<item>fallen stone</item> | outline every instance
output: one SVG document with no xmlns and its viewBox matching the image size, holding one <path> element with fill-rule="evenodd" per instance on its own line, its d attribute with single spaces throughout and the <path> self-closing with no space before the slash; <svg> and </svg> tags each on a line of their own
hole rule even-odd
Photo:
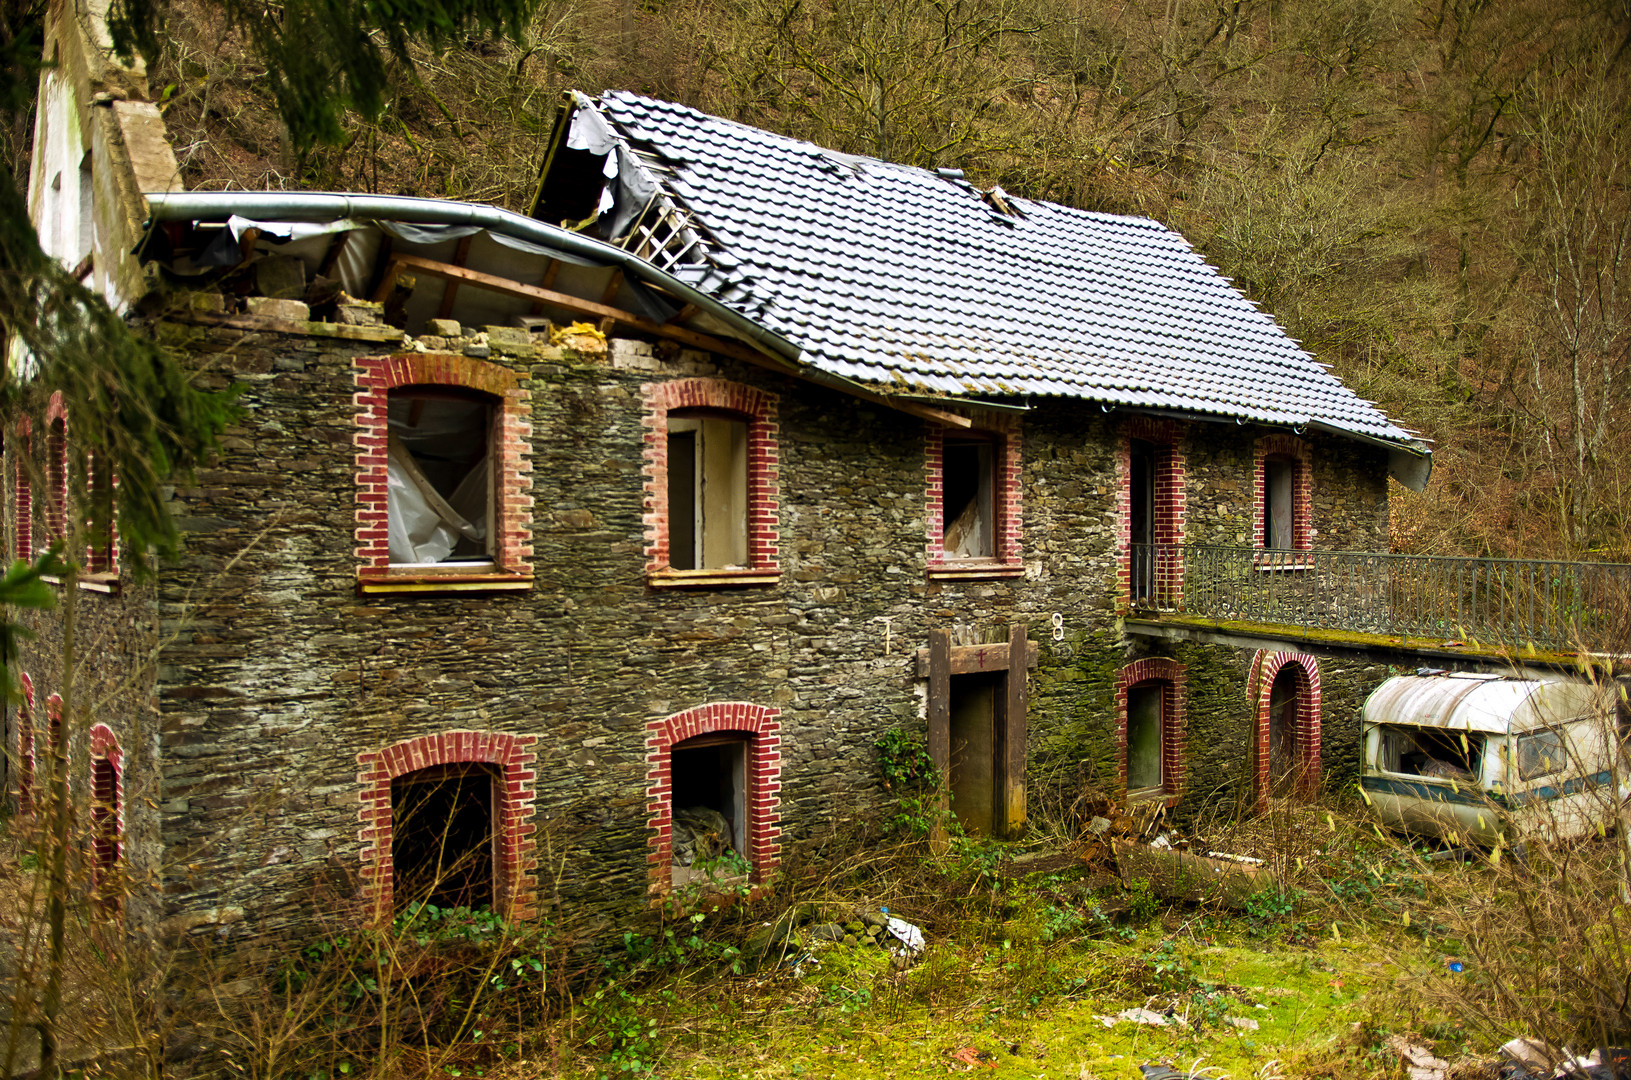
<svg viewBox="0 0 1631 1080">
<path fill-rule="evenodd" d="M 264 296 L 247 297 L 246 304 L 249 314 L 281 320 L 303 322 L 310 320 L 310 307 L 302 301 Z"/>
</svg>

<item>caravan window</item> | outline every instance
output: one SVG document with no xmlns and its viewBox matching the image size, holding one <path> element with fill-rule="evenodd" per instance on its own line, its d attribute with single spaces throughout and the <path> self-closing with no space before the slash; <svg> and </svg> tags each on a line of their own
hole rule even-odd
<svg viewBox="0 0 1631 1080">
<path fill-rule="evenodd" d="M 1485 734 L 1388 725 L 1381 728 L 1376 766 L 1383 771 L 1399 774 L 1468 782 L 1480 780 L 1486 738 Z"/>
<path fill-rule="evenodd" d="M 1527 780 L 1553 774 L 1561 770 L 1564 762 L 1564 750 L 1560 731 L 1554 730 L 1544 730 L 1519 737 L 1517 741 L 1517 762 L 1520 779 Z"/>
</svg>

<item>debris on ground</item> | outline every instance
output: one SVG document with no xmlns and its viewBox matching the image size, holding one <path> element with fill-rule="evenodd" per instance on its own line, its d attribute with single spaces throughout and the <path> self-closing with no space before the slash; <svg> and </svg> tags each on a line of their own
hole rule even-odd
<svg viewBox="0 0 1631 1080">
<path fill-rule="evenodd" d="M 1169 1026 L 1178 1022 L 1175 1017 L 1142 1007 L 1136 1007 L 1124 1010 L 1112 1016 L 1095 1014 L 1095 1018 L 1107 1027 L 1114 1027 L 1117 1023 L 1126 1022 L 1156 1026 Z"/>
<path fill-rule="evenodd" d="M 1386 1048 L 1397 1054 L 1405 1065 L 1409 1080 L 1448 1080 L 1450 1063 L 1434 1054 L 1431 1049 L 1395 1033 L 1389 1036 L 1384 1044 Z"/>
</svg>

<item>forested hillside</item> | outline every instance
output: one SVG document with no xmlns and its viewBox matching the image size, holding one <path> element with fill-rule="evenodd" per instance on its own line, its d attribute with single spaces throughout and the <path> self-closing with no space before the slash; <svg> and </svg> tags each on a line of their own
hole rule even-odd
<svg viewBox="0 0 1631 1080">
<path fill-rule="evenodd" d="M 297 155 L 283 137 L 262 80 L 231 28 L 204 14 L 171 19 L 168 51 L 153 72 L 189 186 L 329 188 L 454 197 L 525 209 L 561 90 L 633 89 L 845 150 L 928 166 L 960 166 L 977 183 L 1102 211 L 1147 214 L 1175 226 L 1354 387 L 1439 444 L 1434 482 L 1424 496 L 1396 491 L 1394 543 L 1399 551 L 1631 559 L 1631 461 L 1622 417 L 1631 389 L 1631 8 L 1626 0 L 1237 0 L 577 0 L 544 0 L 523 41 L 476 40 L 396 72 L 390 104 L 378 123 L 352 122 L 342 144 Z"/>
</svg>

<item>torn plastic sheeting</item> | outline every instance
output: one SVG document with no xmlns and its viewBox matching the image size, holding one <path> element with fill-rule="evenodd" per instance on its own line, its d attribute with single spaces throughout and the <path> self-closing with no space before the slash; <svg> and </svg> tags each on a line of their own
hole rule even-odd
<svg viewBox="0 0 1631 1080">
<path fill-rule="evenodd" d="M 915 954 L 923 951 L 926 945 L 924 934 L 920 928 L 897 917 L 889 916 L 886 920 L 886 929 L 900 942 L 906 952 Z"/>
<path fill-rule="evenodd" d="M 461 534 L 477 542 L 484 538 L 484 529 L 468 521 L 452 504 L 466 504 L 485 497 L 487 486 L 487 463 L 484 458 L 460 483 L 449 500 L 438 494 L 414 461 L 411 454 L 393 435 L 388 439 L 388 548 L 392 563 L 440 563 L 451 555 Z"/>
</svg>

